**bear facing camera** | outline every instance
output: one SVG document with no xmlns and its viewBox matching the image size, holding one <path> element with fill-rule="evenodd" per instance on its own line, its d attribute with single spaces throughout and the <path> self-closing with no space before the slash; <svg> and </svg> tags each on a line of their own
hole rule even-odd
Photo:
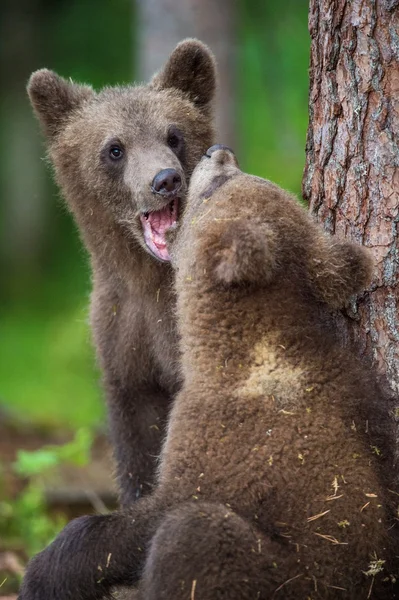
<svg viewBox="0 0 399 600">
<path fill-rule="evenodd" d="M 47 69 L 42 69 L 32 74 L 28 86 L 29 98 L 43 131 L 57 182 L 76 221 L 89 254 L 92 269 L 91 324 L 108 404 L 110 430 L 116 461 L 121 504 L 127 506 L 152 489 L 156 463 L 171 401 L 180 384 L 173 306 L 172 276 L 165 236 L 166 231 L 177 223 L 185 205 L 187 188 L 191 172 L 213 140 L 213 102 L 216 86 L 216 65 L 212 52 L 200 40 L 188 39 L 178 44 L 162 68 L 147 84 L 109 87 L 96 91 L 90 86 L 72 82 Z"/>
</svg>

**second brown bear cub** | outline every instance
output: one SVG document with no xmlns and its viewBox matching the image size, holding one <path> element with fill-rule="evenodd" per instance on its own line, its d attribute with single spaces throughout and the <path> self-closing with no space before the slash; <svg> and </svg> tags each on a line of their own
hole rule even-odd
<svg viewBox="0 0 399 600">
<path fill-rule="evenodd" d="M 54 542 L 30 562 L 20 600 L 100 599 L 107 596 L 112 586 L 139 584 L 138 595 L 142 600 L 205 600 L 327 599 L 398 598 L 394 588 L 396 551 L 389 532 L 394 520 L 384 484 L 384 470 L 391 468 L 395 437 L 387 403 L 361 364 L 337 343 L 328 316 L 329 307 L 339 307 L 369 282 L 372 264 L 363 248 L 325 236 L 293 198 L 272 183 L 241 173 L 230 150 L 213 146 L 197 166 L 191 178 L 187 207 L 171 245 L 172 262 L 176 270 L 177 314 L 181 338 L 183 387 L 173 403 L 154 492 L 125 510 L 108 515 L 84 517 L 70 523 Z"/>
<path fill-rule="evenodd" d="M 173 245 L 172 262 L 176 268 L 177 312 L 182 344 L 183 389 L 175 401 L 163 452 L 156 498 L 175 498 L 180 505 L 168 514 L 152 540 L 142 582 L 143 599 L 195 597 L 199 599 L 286 598 L 392 598 L 393 546 L 388 534 L 391 518 L 375 452 L 382 452 L 389 466 L 389 445 L 394 448 L 394 432 L 387 405 L 357 360 L 339 347 L 326 323 L 326 307 L 340 307 L 370 282 L 372 262 L 364 248 L 326 236 L 292 197 L 270 182 L 241 173 L 230 150 L 216 145 L 209 150 L 192 176 L 187 210 Z"/>
</svg>

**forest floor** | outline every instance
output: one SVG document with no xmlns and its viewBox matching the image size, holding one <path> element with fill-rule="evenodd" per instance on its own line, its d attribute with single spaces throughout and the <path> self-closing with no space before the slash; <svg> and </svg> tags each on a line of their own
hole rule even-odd
<svg viewBox="0 0 399 600">
<path fill-rule="evenodd" d="M 110 448 L 104 432 L 100 432 L 95 435 L 88 464 L 81 467 L 71 464 L 61 464 L 46 472 L 40 481 L 45 507 L 32 514 L 31 518 L 21 520 L 21 527 L 9 526 L 13 517 L 12 507 L 22 502 L 30 481 L 17 475 L 14 466 L 20 450 L 34 451 L 41 448 L 54 447 L 71 441 L 71 433 L 35 426 L 23 421 L 11 419 L 0 410 L 0 600 L 14 600 L 28 556 L 26 541 L 35 535 L 35 528 L 39 527 L 43 517 L 42 509 L 49 518 L 62 518 L 63 522 L 81 515 L 96 512 L 104 513 L 116 507 L 116 489 L 113 479 L 113 464 Z M 3 510 L 6 506 L 11 506 L 8 522 Z"/>
</svg>

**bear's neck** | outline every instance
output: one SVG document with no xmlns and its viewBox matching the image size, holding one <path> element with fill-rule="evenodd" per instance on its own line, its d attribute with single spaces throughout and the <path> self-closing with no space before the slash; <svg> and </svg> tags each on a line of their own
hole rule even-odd
<svg viewBox="0 0 399 600">
<path fill-rule="evenodd" d="M 165 278 L 165 270 L 170 271 L 170 266 L 158 261 L 147 253 L 132 236 L 127 233 L 120 224 L 116 223 L 110 215 L 103 210 L 90 210 L 80 211 L 76 202 L 74 203 L 73 212 L 79 228 L 81 236 L 90 255 L 94 279 L 109 280 L 113 282 L 116 287 L 123 283 L 127 287 L 140 285 L 144 287 L 148 284 L 152 286 Z"/>
</svg>

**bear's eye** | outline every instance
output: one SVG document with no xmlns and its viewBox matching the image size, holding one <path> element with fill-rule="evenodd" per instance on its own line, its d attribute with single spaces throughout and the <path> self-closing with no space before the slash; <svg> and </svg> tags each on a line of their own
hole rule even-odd
<svg viewBox="0 0 399 600">
<path fill-rule="evenodd" d="M 167 143 L 170 148 L 176 153 L 182 151 L 184 146 L 184 141 L 182 132 L 175 126 L 170 126 L 167 136 Z"/>
<path fill-rule="evenodd" d="M 124 153 L 123 152 L 122 148 L 116 145 L 112 145 L 109 150 L 109 154 L 110 158 L 114 160 L 118 160 L 122 158 Z"/>
<path fill-rule="evenodd" d="M 168 135 L 168 143 L 169 147 L 173 149 L 177 148 L 180 142 L 179 137 L 175 134 L 173 133 Z"/>
</svg>

